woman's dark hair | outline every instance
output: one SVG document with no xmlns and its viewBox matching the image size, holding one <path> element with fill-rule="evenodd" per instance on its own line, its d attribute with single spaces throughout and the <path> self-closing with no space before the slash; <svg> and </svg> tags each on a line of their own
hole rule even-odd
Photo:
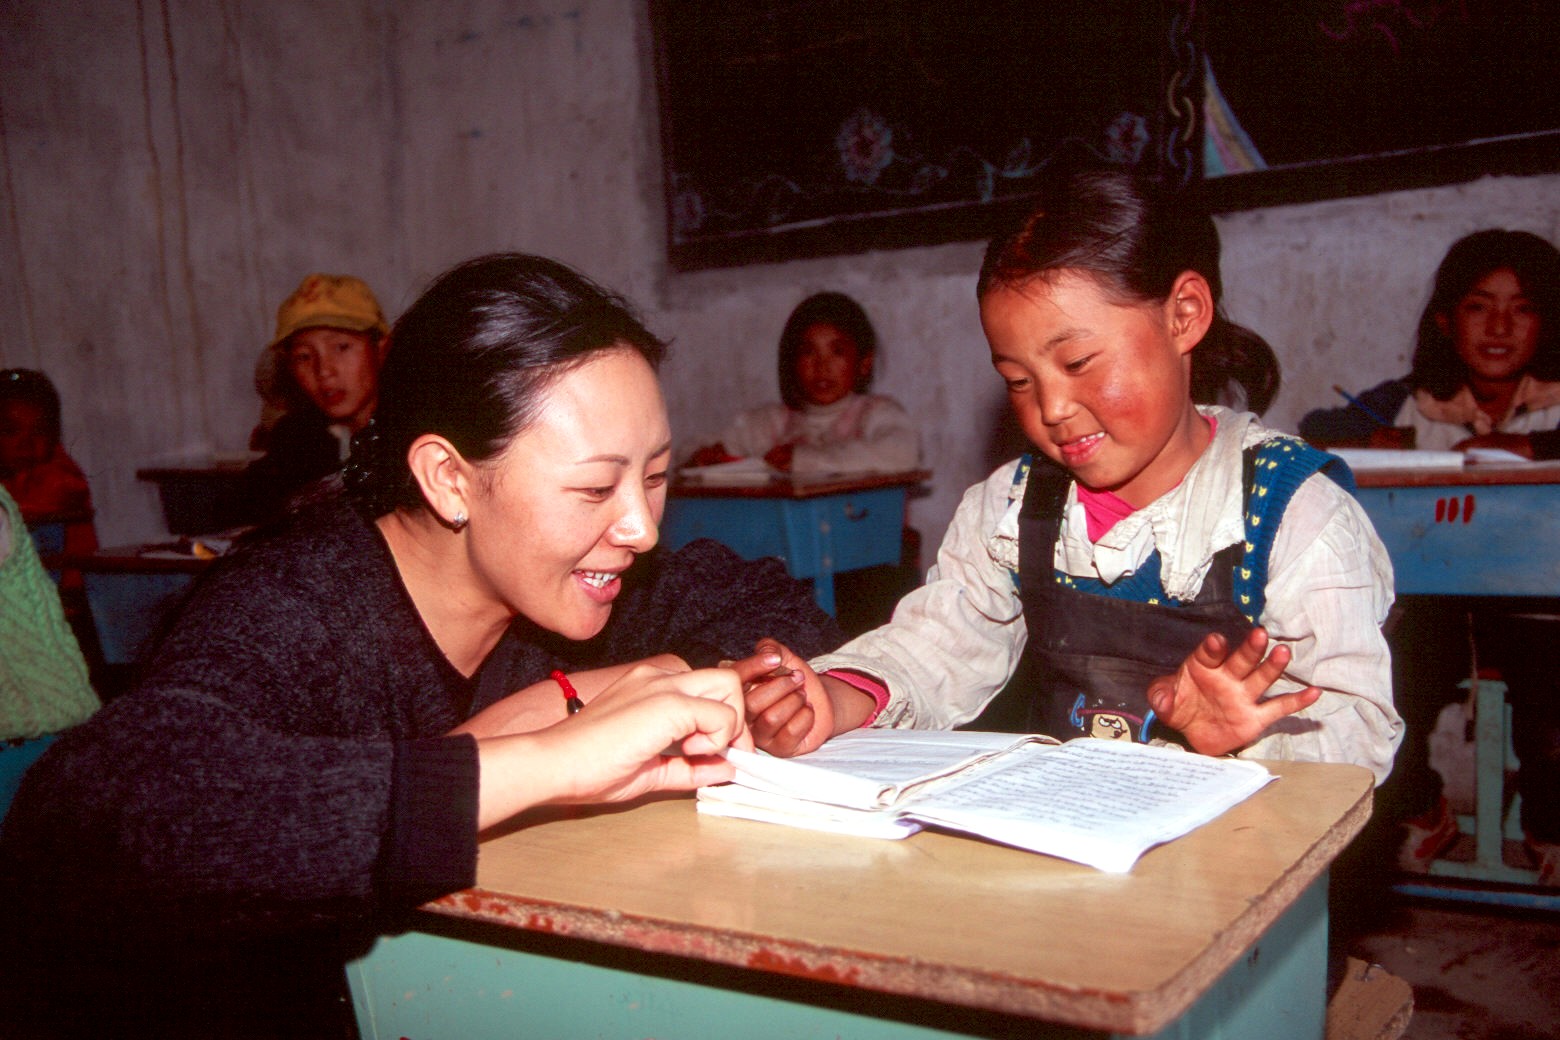
<svg viewBox="0 0 1560 1040">
<path fill-rule="evenodd" d="M 1467 367 L 1458 355 L 1453 336 L 1440 327 L 1477 283 L 1495 270 L 1511 269 L 1539 318 L 1537 350 L 1528 371 L 1536 378 L 1548 381 L 1560 380 L 1560 250 L 1539 235 L 1521 231 L 1487 229 L 1468 234 L 1453 244 L 1437 269 L 1433 290 L 1419 322 L 1417 344 L 1408 380 L 1412 387 L 1425 389 L 1440 401 L 1450 399 L 1468 379 Z"/>
<path fill-rule="evenodd" d="M 665 344 L 645 328 L 624 301 L 560 262 L 524 254 L 496 254 L 470 260 L 441 275 L 395 323 L 386 362 L 380 373 L 380 395 L 373 419 L 355 438 L 346 474 L 347 485 L 372 517 L 400 508 L 425 508 L 425 501 L 407 463 L 408 449 L 419 436 L 432 433 L 446 438 L 466 459 L 478 462 L 493 458 L 537 418 L 547 389 L 560 377 L 601 352 L 622 347 L 632 348 L 657 368 L 665 353 Z"/>
<path fill-rule="evenodd" d="M 806 331 L 813 325 L 828 324 L 838 329 L 855 343 L 860 357 L 874 356 L 877 351 L 877 335 L 865 311 L 854 299 L 840 292 L 821 292 L 806 298 L 793 309 L 781 334 L 778 355 L 778 374 L 782 400 L 787 407 L 798 411 L 805 405 L 805 397 L 797 371 L 797 361 Z M 872 381 L 873 371 L 869 367 L 865 374 L 859 374 L 853 391 L 864 393 Z"/>
<path fill-rule="evenodd" d="M 45 434 L 52 443 L 59 443 L 62 431 L 62 411 L 61 400 L 57 390 L 45 373 L 37 370 L 21 368 L 0 370 L 0 402 L 19 401 L 34 405 L 41 411 Z"/>
<path fill-rule="evenodd" d="M 986 252 L 977 284 L 978 299 L 999 288 L 1018 288 L 1037 279 L 1050 279 L 1063 270 L 1087 272 L 1109 291 L 1133 303 L 1166 301 L 1179 275 L 1192 270 L 1208 280 L 1216 313 L 1207 334 L 1192 352 L 1191 393 L 1197 403 L 1215 403 L 1232 379 L 1242 385 L 1249 409 L 1260 414 L 1271 404 L 1280 387 L 1280 371 L 1272 348 L 1255 333 L 1228 320 L 1223 313 L 1218 232 L 1211 218 L 1200 206 L 1122 167 L 1056 169 L 1042 184 L 1039 203 L 1018 224 L 992 241 Z"/>
</svg>

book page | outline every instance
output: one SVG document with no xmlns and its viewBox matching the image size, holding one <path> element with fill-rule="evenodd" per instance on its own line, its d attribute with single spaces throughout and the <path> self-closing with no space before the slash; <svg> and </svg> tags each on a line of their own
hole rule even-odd
<svg viewBox="0 0 1560 1040">
<path fill-rule="evenodd" d="M 1007 733 L 865 729 L 839 735 L 809 754 L 791 760 L 730 748 L 726 757 L 738 770 L 737 782 L 746 786 L 819 802 L 862 809 L 884 808 L 895 802 L 905 791 L 1026 743 L 1050 740 Z"/>
<path fill-rule="evenodd" d="M 1257 763 L 1207 757 L 1175 749 L 1083 738 L 1058 747 L 1029 746 L 959 777 L 922 789 L 905 808 L 913 818 L 988 837 L 993 840 L 1082 862 L 1107 871 L 1125 872 L 1145 850 L 1209 821 L 1274 779 Z"/>
<path fill-rule="evenodd" d="M 832 805 L 780 795 L 734 783 L 702 787 L 697 793 L 697 811 L 702 814 L 770 822 L 799 828 L 864 837 L 900 839 L 921 831 L 921 825 L 913 820 L 901 817 L 895 810 L 865 810 Z"/>
</svg>

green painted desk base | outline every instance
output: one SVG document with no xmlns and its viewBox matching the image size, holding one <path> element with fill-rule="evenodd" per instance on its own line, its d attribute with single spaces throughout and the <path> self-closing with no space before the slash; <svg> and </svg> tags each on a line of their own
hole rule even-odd
<svg viewBox="0 0 1560 1040">
<path fill-rule="evenodd" d="M 346 969 L 360 1029 L 365 1040 L 481 1040 L 504 1037 L 589 1037 L 610 1040 L 739 1037 L 745 1040 L 854 1040 L 998 1037 L 1097 1038 L 1120 1035 L 1041 1023 L 1024 1018 L 511 929 L 419 913 L 415 931 L 380 938 L 371 951 Z M 1327 935 L 1327 879 L 1324 873 L 1178 1021 L 1153 1036 L 1166 1040 L 1321 1040 L 1324 1032 Z M 1065 925 L 1053 939 L 1065 941 Z"/>
</svg>

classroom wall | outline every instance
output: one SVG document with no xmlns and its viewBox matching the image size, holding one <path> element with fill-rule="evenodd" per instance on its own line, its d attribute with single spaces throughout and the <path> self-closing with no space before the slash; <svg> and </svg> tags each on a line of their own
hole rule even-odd
<svg viewBox="0 0 1560 1040">
<path fill-rule="evenodd" d="M 47 368 L 65 397 L 68 444 L 94 481 L 104 541 L 115 544 L 162 535 L 154 494 L 133 470 L 163 456 L 241 449 L 257 410 L 250 373 L 280 300 L 308 270 L 350 270 L 368 279 L 394 313 L 447 264 L 480 252 L 517 248 L 561 257 L 631 297 L 674 346 L 665 381 L 675 429 L 686 447 L 715 432 L 735 409 L 774 397 L 774 344 L 789 308 L 813 290 L 842 289 L 864 302 L 884 341 L 878 385 L 923 419 L 927 463 L 935 472 L 928 494 L 912 503 L 912 520 L 934 544 L 963 491 L 1010 449 L 999 384 L 987 364 L 971 291 L 981 246 L 971 243 L 683 274 L 665 267 L 653 77 L 645 5 L 614 0 L 239 0 L 101 4 L 86 0 L 11 0 L 0 7 L 0 308 L 0 364 Z M 1269 418 L 1289 429 L 1306 408 L 1335 402 L 1331 383 L 1360 387 L 1403 372 L 1432 270 L 1446 244 L 1476 226 L 1521 226 L 1560 241 L 1560 176 L 1547 174 L 1222 216 L 1229 313 L 1271 338 L 1285 367 L 1285 387 Z"/>
</svg>

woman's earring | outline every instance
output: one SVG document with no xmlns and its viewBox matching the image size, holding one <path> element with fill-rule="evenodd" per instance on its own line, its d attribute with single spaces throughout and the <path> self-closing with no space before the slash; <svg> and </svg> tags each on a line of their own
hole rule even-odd
<svg viewBox="0 0 1560 1040">
<path fill-rule="evenodd" d="M 458 511 L 450 521 L 450 525 L 454 531 L 459 532 L 466 528 L 469 523 L 469 519 L 467 515 L 464 511 Z"/>
</svg>

